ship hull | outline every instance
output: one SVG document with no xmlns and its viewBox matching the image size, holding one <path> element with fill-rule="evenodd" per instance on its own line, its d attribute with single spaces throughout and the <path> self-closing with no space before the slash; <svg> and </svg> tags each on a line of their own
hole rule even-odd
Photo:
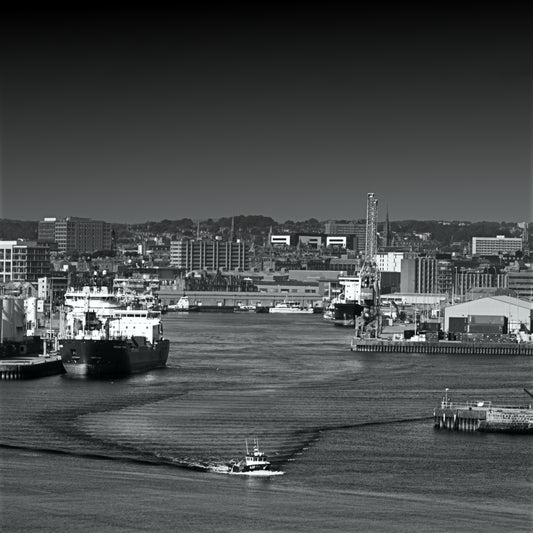
<svg viewBox="0 0 533 533">
<path fill-rule="evenodd" d="M 287 308 L 270 308 L 269 313 L 274 314 L 314 314 L 314 313 L 313 309 L 301 309 L 293 308 L 295 309 Z"/>
<path fill-rule="evenodd" d="M 169 343 L 167 339 L 159 341 L 153 345 L 145 343 L 143 338 L 135 337 L 130 339 L 112 340 L 89 340 L 65 339 L 60 341 L 60 354 L 63 365 L 67 373 L 79 376 L 92 376 L 96 377 L 128 375 L 147 371 L 165 366 L 168 358 L 169 348 Z"/>
<path fill-rule="evenodd" d="M 349 303 L 340 303 L 334 304 L 334 307 L 332 321 L 336 326 L 353 327 L 355 326 L 355 318 L 361 315 L 363 311 L 364 307 L 354 302 Z"/>
</svg>

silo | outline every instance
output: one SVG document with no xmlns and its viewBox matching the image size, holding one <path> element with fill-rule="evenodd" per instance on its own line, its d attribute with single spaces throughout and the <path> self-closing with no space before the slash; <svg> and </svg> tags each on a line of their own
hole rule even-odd
<svg viewBox="0 0 533 533">
<path fill-rule="evenodd" d="M 2 300 L 2 312 L 1 333 L 2 341 L 22 341 L 25 336 L 25 322 L 24 299 L 20 298 L 16 298 L 4 297 Z"/>
</svg>

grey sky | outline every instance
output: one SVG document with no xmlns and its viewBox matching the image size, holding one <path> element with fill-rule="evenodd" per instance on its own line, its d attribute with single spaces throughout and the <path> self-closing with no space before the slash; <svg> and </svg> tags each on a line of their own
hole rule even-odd
<svg viewBox="0 0 533 533">
<path fill-rule="evenodd" d="M 69 12 L 6 12 L 2 24 L 2 196 L 0 217 L 35 220 L 45 216 L 83 216 L 117 222 L 259 214 L 279 220 L 364 218 L 367 191 L 377 193 L 382 219 L 387 205 L 391 219 L 532 220 L 532 27 L 525 13 L 486 12 L 474 15 L 383 13 L 373 9 L 308 13 L 196 13 L 153 8 L 149 11 L 112 9 Z"/>
</svg>

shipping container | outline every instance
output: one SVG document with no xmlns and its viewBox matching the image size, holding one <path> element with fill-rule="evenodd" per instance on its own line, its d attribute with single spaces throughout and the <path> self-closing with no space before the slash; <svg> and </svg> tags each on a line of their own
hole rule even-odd
<svg viewBox="0 0 533 533">
<path fill-rule="evenodd" d="M 467 317 L 449 317 L 449 326 L 448 330 L 452 333 L 467 333 Z"/>
<path fill-rule="evenodd" d="M 425 330 L 427 332 L 438 332 L 440 329 L 440 322 L 423 322 L 421 325 L 421 330 Z"/>
<path fill-rule="evenodd" d="M 506 323 L 507 317 L 499 315 L 469 315 L 468 320 L 469 324 L 495 324 L 502 325 Z"/>
<path fill-rule="evenodd" d="M 468 331 L 470 333 L 496 334 L 501 334 L 506 333 L 504 326 L 495 324 L 469 324 Z"/>
</svg>

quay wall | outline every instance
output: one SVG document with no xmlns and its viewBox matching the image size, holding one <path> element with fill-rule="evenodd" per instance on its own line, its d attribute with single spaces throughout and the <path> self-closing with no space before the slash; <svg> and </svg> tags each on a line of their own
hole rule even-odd
<svg viewBox="0 0 533 533">
<path fill-rule="evenodd" d="M 294 293 L 278 292 L 244 292 L 222 291 L 179 291 L 163 288 L 158 291 L 158 297 L 163 305 L 167 305 L 177 302 L 181 296 L 188 296 L 191 305 L 197 305 L 197 302 L 201 302 L 205 306 L 231 307 L 233 308 L 239 305 L 250 305 L 264 307 L 270 307 L 286 300 L 294 301 L 305 306 L 312 305 L 321 300 L 320 294 L 306 293 L 299 291 Z"/>
<path fill-rule="evenodd" d="M 444 341 L 430 342 L 390 341 L 375 339 L 354 339 L 351 344 L 351 350 L 357 352 L 409 353 L 441 354 L 462 355 L 510 355 L 533 356 L 533 343 L 475 342 L 462 342 Z"/>
<path fill-rule="evenodd" d="M 65 369 L 59 356 L 52 356 L 50 357 L 29 357 L 13 359 L 0 360 L 0 380 L 15 380 L 32 379 L 61 374 L 65 373 Z"/>
</svg>

